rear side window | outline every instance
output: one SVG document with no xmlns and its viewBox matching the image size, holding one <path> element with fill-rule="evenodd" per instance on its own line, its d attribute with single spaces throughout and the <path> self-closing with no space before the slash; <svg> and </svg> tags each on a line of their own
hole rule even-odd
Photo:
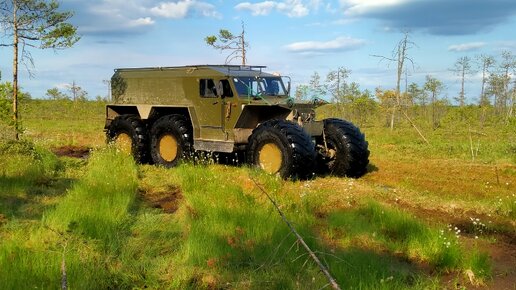
<svg viewBox="0 0 516 290">
<path fill-rule="evenodd" d="M 228 80 L 221 80 L 216 82 L 212 79 L 200 79 L 199 84 L 200 96 L 207 98 L 213 98 L 217 97 L 217 93 L 226 97 L 233 97 L 233 93 L 230 84 Z"/>
<path fill-rule="evenodd" d="M 212 98 L 217 97 L 216 92 L 216 88 L 215 83 L 213 79 L 201 79 L 199 83 L 200 91 L 200 96 L 203 97 Z"/>
</svg>

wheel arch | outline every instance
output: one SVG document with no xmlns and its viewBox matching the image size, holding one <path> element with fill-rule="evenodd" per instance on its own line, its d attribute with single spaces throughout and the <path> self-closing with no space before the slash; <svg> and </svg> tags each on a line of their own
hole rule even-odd
<svg viewBox="0 0 516 290">
<path fill-rule="evenodd" d="M 241 113 L 235 126 L 235 128 L 248 129 L 252 129 L 256 128 L 259 124 L 269 120 L 278 119 L 285 119 L 291 112 L 291 110 L 283 107 L 277 106 L 250 105 L 248 105 L 243 108 L 242 113 Z"/>
<path fill-rule="evenodd" d="M 165 106 L 143 105 L 106 105 L 106 120 L 104 129 L 106 130 L 110 124 L 117 116 L 129 114 L 137 115 L 143 122 L 149 126 L 161 117 L 167 115 L 172 115 L 172 114 L 184 116 L 191 124 L 194 131 L 194 136 L 199 136 L 199 127 L 196 121 L 197 119 L 193 107 L 177 107 Z"/>
</svg>

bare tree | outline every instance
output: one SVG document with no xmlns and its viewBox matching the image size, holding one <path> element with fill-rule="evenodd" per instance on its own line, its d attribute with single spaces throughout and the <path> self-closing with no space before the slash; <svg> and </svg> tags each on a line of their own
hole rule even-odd
<svg viewBox="0 0 516 290">
<path fill-rule="evenodd" d="M 460 107 L 464 107 L 465 103 L 465 82 L 466 76 L 471 74 L 475 71 L 472 68 L 471 63 L 471 59 L 466 56 L 462 56 L 464 57 L 460 57 L 455 63 L 454 66 L 451 70 L 457 75 L 461 78 L 461 90 L 459 94 L 458 98 L 456 98 L 459 103 Z"/>
<path fill-rule="evenodd" d="M 0 46 L 4 46 L 13 47 L 13 117 L 15 133 L 15 138 L 19 140 L 18 111 L 18 91 L 19 87 L 18 80 L 19 50 L 21 45 L 22 62 L 27 61 L 31 65 L 33 65 L 32 57 L 26 48 L 50 49 L 62 49 L 71 47 L 81 38 L 76 35 L 76 27 L 66 22 L 72 17 L 73 12 L 58 12 L 59 6 L 58 1 L 52 0 L 4 0 L 0 5 L 0 17 L 3 29 L 7 37 L 12 38 L 12 42 L 0 44 Z"/>
<path fill-rule="evenodd" d="M 380 56 L 378 55 L 373 55 L 374 57 L 378 57 L 384 60 L 397 63 L 397 68 L 396 91 L 396 102 L 392 109 L 390 125 L 390 129 L 393 130 L 394 126 L 394 122 L 396 113 L 399 109 L 401 105 L 401 96 L 400 91 L 401 81 L 402 75 L 404 71 L 406 61 L 409 61 L 414 67 L 414 62 L 408 55 L 408 50 L 416 46 L 416 44 L 409 39 L 409 32 L 405 32 L 403 37 L 398 43 L 392 53 L 391 57 Z"/>
<path fill-rule="evenodd" d="M 231 62 L 232 60 L 240 58 L 242 61 L 242 65 L 245 66 L 247 61 L 246 55 L 247 49 L 249 46 L 245 39 L 245 29 L 244 22 L 242 22 L 242 31 L 239 35 L 235 35 L 228 30 L 224 29 L 220 29 L 218 36 L 213 35 L 205 37 L 205 42 L 209 45 L 221 51 L 221 52 L 228 50 L 232 52 L 226 57 L 225 63 L 227 64 Z"/>
</svg>

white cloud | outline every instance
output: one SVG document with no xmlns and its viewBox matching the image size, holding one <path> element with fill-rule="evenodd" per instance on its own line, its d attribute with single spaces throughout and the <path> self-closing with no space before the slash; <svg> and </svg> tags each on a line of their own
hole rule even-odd
<svg viewBox="0 0 516 290">
<path fill-rule="evenodd" d="M 487 44 L 483 42 L 470 42 L 472 43 L 467 43 L 451 45 L 448 47 L 448 51 L 461 52 L 475 50 L 483 47 Z"/>
<path fill-rule="evenodd" d="M 58 83 L 54 85 L 54 87 L 59 89 L 62 90 L 68 90 L 70 88 L 70 84 L 68 83 Z"/>
<path fill-rule="evenodd" d="M 150 12 L 157 16 L 168 18 L 177 19 L 185 18 L 190 8 L 192 1 L 184 1 L 182 2 L 176 2 L 178 3 L 173 2 L 161 3 L 157 6 L 150 9 Z"/>
<path fill-rule="evenodd" d="M 277 11 L 286 15 L 291 18 L 298 17 L 303 17 L 309 14 L 310 12 L 309 8 L 302 1 L 298 0 L 288 0 L 283 2 L 271 1 L 265 1 L 256 3 L 244 2 L 237 4 L 234 8 L 237 10 L 245 10 L 250 11 L 253 16 L 264 16 L 268 15 L 273 11 Z M 313 1 L 309 4 L 314 7 L 318 7 L 319 3 L 317 1 L 313 2 Z"/>
<path fill-rule="evenodd" d="M 321 42 L 317 41 L 313 41 L 297 42 L 289 44 L 284 47 L 290 52 L 303 53 L 314 53 L 329 52 L 349 50 L 355 49 L 365 44 L 365 41 L 361 39 L 356 39 L 348 37 L 339 37 L 329 41 Z"/>
<path fill-rule="evenodd" d="M 148 17 L 143 17 L 145 18 L 139 18 L 134 20 L 130 20 L 128 23 L 129 28 L 130 27 L 134 27 L 143 26 L 153 25 L 155 22 L 152 18 Z"/>
<path fill-rule="evenodd" d="M 184 0 L 177 2 L 162 2 L 157 6 L 153 7 L 149 10 L 153 15 L 173 19 L 182 19 L 187 17 L 192 14 L 208 17 L 220 18 L 221 16 L 216 10 L 214 5 L 205 2 L 201 2 L 193 0 Z"/>
<path fill-rule="evenodd" d="M 403 4 L 412 0 L 341 0 L 340 2 L 343 7 L 345 7 L 345 13 L 348 15 L 359 15 L 364 14 L 371 11 L 378 10 L 383 8 L 395 6 Z"/>
<path fill-rule="evenodd" d="M 69 0 L 64 2 L 64 8 L 77 12 L 72 19 L 73 23 L 78 26 L 81 34 L 118 37 L 123 35 L 144 33 L 148 31 L 162 18 L 178 20 L 189 17 L 203 17 L 222 18 L 215 6 L 202 0 L 103 0 L 73 1 Z"/>
<path fill-rule="evenodd" d="M 255 3 L 253 4 L 249 2 L 245 2 L 237 4 L 234 9 L 241 10 L 249 10 L 253 16 L 262 16 L 270 14 L 272 10 L 274 10 L 277 4 L 277 2 L 269 1 L 264 1 L 266 2 Z"/>
</svg>

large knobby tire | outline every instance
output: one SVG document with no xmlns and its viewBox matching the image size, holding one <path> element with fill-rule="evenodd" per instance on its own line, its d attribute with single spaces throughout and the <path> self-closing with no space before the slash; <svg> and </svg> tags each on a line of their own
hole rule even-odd
<svg viewBox="0 0 516 290">
<path fill-rule="evenodd" d="M 122 151 L 132 155 L 137 163 L 147 163 L 149 158 L 148 141 L 148 133 L 145 125 L 138 115 L 126 114 L 117 116 L 111 123 L 107 131 L 107 139 L 108 143 L 114 143 L 116 147 Z"/>
<path fill-rule="evenodd" d="M 306 178 L 313 172 L 315 161 L 315 149 L 310 137 L 301 127 L 294 123 L 284 120 L 270 120 L 263 123 L 255 129 L 249 139 L 247 150 L 247 154 L 248 162 L 265 171 L 270 174 L 278 174 L 283 178 Z"/>
<path fill-rule="evenodd" d="M 368 158 L 370 153 L 368 149 L 368 144 L 363 133 L 352 123 L 344 120 L 331 118 L 324 120 L 324 136 L 317 141 L 317 146 L 319 149 L 319 168 L 322 168 L 323 173 L 329 173 L 338 176 L 359 177 L 366 173 L 369 162 Z"/>
<path fill-rule="evenodd" d="M 189 158 L 192 151 L 192 128 L 190 123 L 181 115 L 174 115 L 161 116 L 152 126 L 151 131 L 151 156 L 154 163 L 168 168 L 176 166 L 182 160 Z"/>
</svg>

